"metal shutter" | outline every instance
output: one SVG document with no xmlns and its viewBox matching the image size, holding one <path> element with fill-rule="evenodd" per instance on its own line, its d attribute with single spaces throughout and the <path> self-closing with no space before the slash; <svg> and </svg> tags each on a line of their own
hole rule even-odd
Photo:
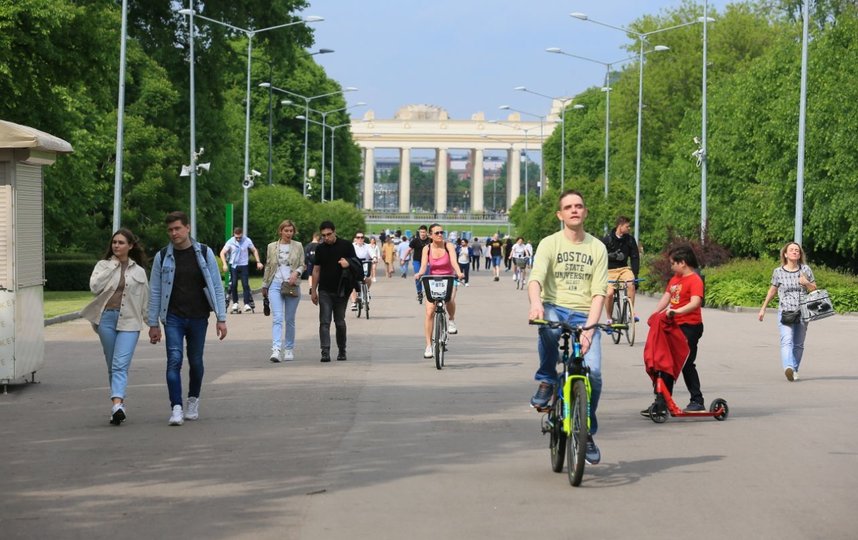
<svg viewBox="0 0 858 540">
<path fill-rule="evenodd" d="M 16 282 L 16 290 L 31 286 L 42 286 L 44 282 L 43 247 L 43 206 L 42 167 L 38 165 L 28 165 L 20 163 L 16 164 L 15 198 L 14 204 L 16 221 L 14 233 L 15 237 Z"/>
</svg>

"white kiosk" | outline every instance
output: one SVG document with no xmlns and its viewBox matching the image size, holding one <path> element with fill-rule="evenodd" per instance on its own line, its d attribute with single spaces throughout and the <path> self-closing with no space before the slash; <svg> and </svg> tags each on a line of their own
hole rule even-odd
<svg viewBox="0 0 858 540">
<path fill-rule="evenodd" d="M 44 267 L 44 220 L 42 166 L 54 164 L 57 154 L 73 152 L 71 145 L 66 141 L 32 128 L 0 120 L 0 383 L 5 394 L 8 384 L 34 381 L 36 372 L 44 364 L 44 316 L 43 303 Z"/>
</svg>

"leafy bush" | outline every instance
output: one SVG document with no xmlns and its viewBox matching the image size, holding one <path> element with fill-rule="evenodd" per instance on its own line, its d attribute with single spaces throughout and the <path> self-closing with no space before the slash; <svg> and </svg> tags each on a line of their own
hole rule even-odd
<svg viewBox="0 0 858 540">
<path fill-rule="evenodd" d="M 81 258 L 76 258 L 72 260 L 63 259 L 53 260 L 47 260 L 45 267 L 46 277 L 45 290 L 56 291 L 89 291 L 89 282 L 92 271 L 97 261 L 92 255 L 88 255 L 88 261 Z"/>
<path fill-rule="evenodd" d="M 671 267 L 669 255 L 670 251 L 682 245 L 690 245 L 696 256 L 701 270 L 720 266 L 729 261 L 731 256 L 727 249 L 707 236 L 703 245 L 697 239 L 688 239 L 674 234 L 673 230 L 668 230 L 668 239 L 666 245 L 658 255 L 645 258 L 648 278 L 644 286 L 644 290 L 663 290 L 673 274 Z M 707 304 L 709 299 L 708 294 L 709 285 L 707 281 Z M 709 275 L 708 269 L 704 274 Z"/>
</svg>

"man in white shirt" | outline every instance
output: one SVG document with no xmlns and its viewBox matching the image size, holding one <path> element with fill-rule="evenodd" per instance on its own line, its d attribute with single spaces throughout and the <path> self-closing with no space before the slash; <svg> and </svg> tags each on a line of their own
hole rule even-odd
<svg viewBox="0 0 858 540">
<path fill-rule="evenodd" d="M 231 313 L 239 313 L 238 296 L 238 280 L 241 280 L 243 290 L 244 312 L 250 312 L 254 310 L 255 306 L 249 284 L 249 252 L 252 252 L 256 260 L 256 270 L 262 270 L 263 266 L 257 249 L 249 237 L 244 236 L 242 228 L 238 227 L 234 229 L 234 236 L 227 241 L 220 253 L 223 271 L 230 271 L 230 288 L 229 293 L 233 301 Z"/>
</svg>

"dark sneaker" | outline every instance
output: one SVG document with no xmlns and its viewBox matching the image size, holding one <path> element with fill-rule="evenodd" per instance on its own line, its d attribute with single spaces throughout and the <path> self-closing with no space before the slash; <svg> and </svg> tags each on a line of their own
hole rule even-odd
<svg viewBox="0 0 858 540">
<path fill-rule="evenodd" d="M 588 436 L 585 453 L 585 462 L 590 465 L 595 465 L 599 463 L 601 459 L 601 453 L 592 436 Z"/>
<path fill-rule="evenodd" d="M 268 297 L 264 297 L 263 300 L 263 310 L 264 316 L 270 316 L 271 314 L 270 303 Z"/>
<path fill-rule="evenodd" d="M 113 425 L 119 425 L 126 420 L 126 415 L 123 403 L 118 403 L 113 405 L 111 417 L 110 422 Z"/>
<path fill-rule="evenodd" d="M 322 349 L 321 354 L 321 362 L 330 362 L 331 360 L 329 350 L 325 349 Z"/>
<path fill-rule="evenodd" d="M 545 382 L 541 382 L 536 392 L 530 400 L 531 407 L 539 409 L 547 407 L 550 400 L 553 394 L 554 388 L 553 384 Z"/>
<path fill-rule="evenodd" d="M 423 294 L 422 292 L 418 292 L 417 295 L 417 299 L 418 303 L 422 304 L 423 300 Z"/>
<path fill-rule="evenodd" d="M 695 402 L 690 402 L 683 411 L 686 412 L 702 412 L 706 411 L 704 404 L 699 403 Z"/>
<path fill-rule="evenodd" d="M 640 411 L 641 416 L 646 418 L 650 418 L 650 411 L 654 404 Z"/>
<path fill-rule="evenodd" d="M 342 351 L 339 351 L 336 359 L 338 360 L 336 361 L 346 361 L 347 359 L 346 353 L 344 350 L 340 350 Z"/>
</svg>

